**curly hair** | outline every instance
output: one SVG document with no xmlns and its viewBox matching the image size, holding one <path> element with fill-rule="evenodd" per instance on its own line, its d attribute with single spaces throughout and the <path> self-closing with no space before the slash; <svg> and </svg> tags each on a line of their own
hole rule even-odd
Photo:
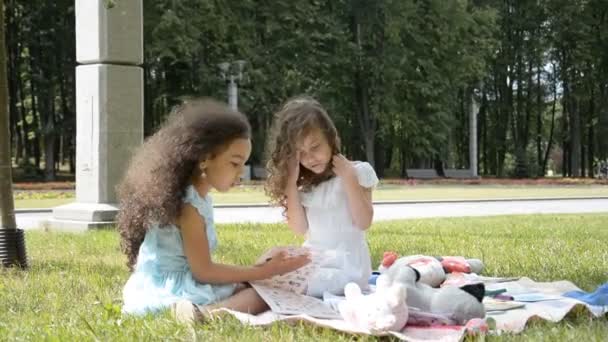
<svg viewBox="0 0 608 342">
<path fill-rule="evenodd" d="M 173 109 L 167 120 L 156 133 L 147 139 L 134 155 L 124 177 L 118 187 L 117 191 L 121 210 L 118 215 L 118 228 L 121 238 L 121 249 L 128 257 L 127 266 L 133 271 L 139 250 L 150 224 L 157 223 L 161 226 L 175 222 L 182 208 L 186 188 L 197 169 L 198 163 L 223 151 L 234 140 L 240 138 L 250 139 L 251 131 L 249 122 L 243 114 L 231 110 L 223 104 L 210 99 L 198 99 L 187 101 Z"/>
<path fill-rule="evenodd" d="M 309 96 L 300 96 L 288 100 L 282 107 L 280 111 L 276 113 L 267 149 L 267 162 L 266 169 L 268 176 L 265 186 L 265 191 L 272 203 L 283 207 L 285 213 L 287 209 L 285 190 L 288 176 L 288 162 L 295 157 L 297 150 L 296 144 L 316 129 L 320 130 L 325 137 L 332 151 L 332 155 L 340 152 L 340 141 L 336 127 L 326 111 L 319 102 Z M 335 176 L 330 165 L 323 173 L 318 175 L 304 167 L 300 164 L 300 176 L 297 182 L 298 188 L 302 191 L 309 191 L 315 186 Z"/>
</svg>

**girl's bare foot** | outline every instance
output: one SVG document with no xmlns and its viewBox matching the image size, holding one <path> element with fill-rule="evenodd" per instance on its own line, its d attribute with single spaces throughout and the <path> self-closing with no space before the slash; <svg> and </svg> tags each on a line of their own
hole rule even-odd
<svg viewBox="0 0 608 342">
<path fill-rule="evenodd" d="M 180 301 L 172 305 L 172 312 L 175 319 L 179 322 L 188 324 L 201 323 L 206 321 L 211 318 L 210 313 L 202 306 L 197 305 L 187 300 L 180 300 Z"/>
</svg>

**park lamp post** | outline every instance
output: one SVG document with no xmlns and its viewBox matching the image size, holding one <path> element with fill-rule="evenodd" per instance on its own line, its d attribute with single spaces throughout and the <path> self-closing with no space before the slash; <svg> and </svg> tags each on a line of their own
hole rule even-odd
<svg viewBox="0 0 608 342">
<path fill-rule="evenodd" d="M 220 71 L 220 75 L 227 85 L 228 101 L 229 106 L 232 110 L 237 111 L 238 109 L 238 84 L 243 81 L 243 71 L 246 61 L 242 60 L 238 60 L 233 62 L 223 62 L 218 65 Z"/>
<path fill-rule="evenodd" d="M 233 62 L 223 62 L 217 65 L 219 66 L 221 78 L 226 82 L 229 108 L 234 111 L 238 111 L 238 84 L 244 81 L 244 76 L 243 72 L 246 61 L 244 60 L 237 60 Z M 242 175 L 241 174 L 241 179 L 246 180 L 251 180 L 251 165 L 246 165 Z"/>
</svg>

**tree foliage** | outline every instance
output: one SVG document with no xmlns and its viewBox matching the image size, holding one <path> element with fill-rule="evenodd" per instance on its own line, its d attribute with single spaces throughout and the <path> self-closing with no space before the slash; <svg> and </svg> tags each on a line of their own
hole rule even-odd
<svg viewBox="0 0 608 342">
<path fill-rule="evenodd" d="M 477 134 L 480 174 L 503 176 L 544 176 L 547 170 L 571 176 L 593 176 L 597 161 L 608 157 L 608 103 L 608 2 L 601 0 L 504 0 L 408 0 L 262 1 L 152 0 L 144 2 L 145 133 L 152 134 L 171 107 L 187 96 L 207 96 L 226 99 L 226 87 L 216 66 L 223 61 L 246 60 L 246 76 L 239 85 L 239 108 L 248 115 L 254 129 L 253 164 L 263 164 L 265 140 L 274 111 L 290 96 L 306 93 L 318 98 L 327 108 L 339 128 L 347 156 L 372 162 L 381 176 L 406 176 L 408 168 L 428 167 L 469 168 L 468 142 L 470 134 Z M 74 166 L 75 107 L 74 90 L 74 1 L 6 0 L 6 15 L 11 142 L 15 162 L 34 175 L 52 180 L 60 163 Z M 468 132 L 471 100 L 479 103 L 478 132 Z"/>
</svg>

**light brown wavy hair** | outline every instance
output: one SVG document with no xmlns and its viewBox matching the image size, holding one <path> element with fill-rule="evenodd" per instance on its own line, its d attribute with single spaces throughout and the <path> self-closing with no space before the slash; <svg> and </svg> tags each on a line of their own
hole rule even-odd
<svg viewBox="0 0 608 342">
<path fill-rule="evenodd" d="M 296 156 L 297 144 L 309 134 L 317 129 L 321 130 L 331 148 L 333 154 L 340 154 L 340 141 L 336 127 L 326 111 L 319 102 L 309 96 L 301 96 L 288 100 L 276 114 L 267 147 L 267 162 L 266 169 L 268 176 L 265 186 L 265 191 L 272 203 L 283 207 L 286 212 L 287 208 L 285 190 L 287 183 L 289 161 Z M 315 186 L 335 176 L 330 163 L 325 171 L 318 175 L 304 167 L 300 164 L 300 176 L 297 182 L 298 188 L 303 191 L 309 191 Z"/>
<path fill-rule="evenodd" d="M 197 168 L 200 162 L 222 152 L 234 140 L 240 138 L 250 139 L 251 133 L 250 123 L 243 114 L 231 110 L 226 106 L 211 99 L 197 99 L 187 101 L 173 109 L 167 120 L 155 134 L 148 138 L 136 152 L 131 161 L 126 173 L 117 190 L 121 209 L 118 215 L 118 228 L 121 239 L 121 249 L 127 256 L 127 266 L 133 271 L 139 250 L 150 224 L 157 223 L 162 226 L 175 222 L 181 211 L 186 188 L 195 174 L 201 171 Z"/>
</svg>

